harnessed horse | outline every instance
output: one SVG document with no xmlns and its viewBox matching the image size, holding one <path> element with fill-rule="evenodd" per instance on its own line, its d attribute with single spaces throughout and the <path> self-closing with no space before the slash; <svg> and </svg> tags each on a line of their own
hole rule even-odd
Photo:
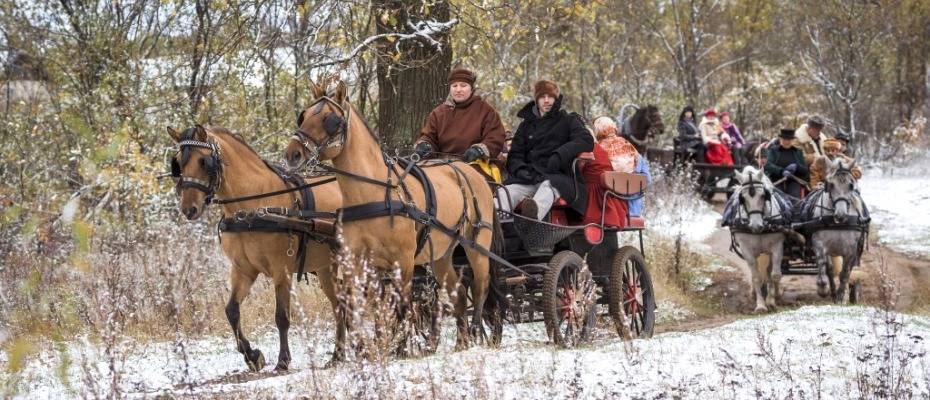
<svg viewBox="0 0 930 400">
<path fill-rule="evenodd" d="M 259 349 L 253 348 L 242 332 L 240 322 L 240 306 L 258 275 L 267 275 L 274 282 L 276 301 L 275 321 L 279 332 L 279 352 L 276 370 L 288 370 L 290 359 L 287 333 L 290 323 L 291 274 L 297 273 L 299 280 L 308 272 L 317 274 L 324 293 L 335 308 L 336 301 L 331 272 L 332 256 L 329 242 L 332 237 L 332 220 L 335 216 L 334 212 L 341 204 L 341 194 L 332 177 L 314 178 L 308 183 L 298 176 L 288 174 L 263 160 L 243 141 L 225 129 L 198 125 L 181 132 L 169 127 L 167 131 L 177 145 L 177 152 L 171 160 L 171 175 L 177 179 L 176 189 L 181 212 L 191 221 L 198 219 L 210 203 L 221 205 L 223 217 L 218 226 L 222 249 L 230 261 L 229 278 L 232 291 L 225 312 L 236 339 L 237 348 L 251 371 L 259 371 L 265 366 L 265 358 Z"/>
<path fill-rule="evenodd" d="M 763 312 L 775 309 L 780 291 L 781 267 L 786 236 L 784 226 L 788 223 L 782 202 L 777 199 L 778 194 L 763 172 L 747 166 L 742 172 L 736 171 L 735 176 L 740 185 L 731 196 L 728 207 L 736 207 L 732 220 L 724 221 L 731 231 L 731 250 L 745 260 L 749 267 L 752 278 L 756 304 L 754 312 Z M 758 262 L 760 254 L 769 254 L 771 262 L 763 266 Z"/>
<path fill-rule="evenodd" d="M 332 160 L 333 167 L 318 164 L 320 168 L 335 173 L 343 194 L 344 206 L 338 213 L 338 222 L 342 228 L 344 245 L 356 253 L 371 260 L 372 265 L 386 269 L 399 267 L 405 293 L 409 299 L 410 282 L 415 264 L 431 264 L 439 282 L 455 298 L 459 348 L 469 344 L 471 334 L 484 334 L 480 325 L 490 285 L 489 261 L 492 232 L 496 225 L 492 191 L 484 178 L 470 166 L 461 162 L 435 161 L 418 164 L 413 160 L 395 159 L 382 152 L 378 139 L 346 99 L 346 86 L 339 81 L 335 91 L 328 93 L 322 85 L 313 85 L 315 100 L 299 117 L 299 126 L 285 152 L 285 159 L 291 168 L 323 160 Z M 471 286 L 474 308 L 470 327 L 465 320 L 465 288 L 459 285 L 459 277 L 452 266 L 452 252 L 457 245 L 461 245 L 468 259 L 472 272 Z"/>
<path fill-rule="evenodd" d="M 811 244 L 815 252 L 818 264 L 818 275 L 817 279 L 818 293 L 822 296 L 832 295 L 835 302 L 845 301 L 845 295 L 849 285 L 849 279 L 853 268 L 858 265 L 867 239 L 869 219 L 865 212 L 865 206 L 858 192 L 852 169 L 855 165 L 855 160 L 847 166 L 841 158 L 827 163 L 827 169 L 823 189 L 808 196 L 818 196 L 810 211 L 810 220 L 794 224 L 795 228 L 811 232 Z M 839 284 L 834 280 L 839 275 Z M 838 256 L 843 259 L 840 266 Z M 831 258 L 836 258 L 836 262 L 830 262 Z M 832 263 L 834 267 L 826 268 Z"/>
</svg>

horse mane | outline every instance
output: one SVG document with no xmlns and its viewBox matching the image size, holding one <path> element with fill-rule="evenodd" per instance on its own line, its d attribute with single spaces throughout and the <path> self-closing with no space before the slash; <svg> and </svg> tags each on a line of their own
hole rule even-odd
<svg viewBox="0 0 930 400">
<path fill-rule="evenodd" d="M 222 127 L 212 126 L 207 129 L 208 133 L 213 134 L 217 134 L 231 138 L 236 142 L 237 142 L 254 155 L 260 160 L 265 161 L 245 140 L 241 135 L 234 133 L 226 128 Z"/>
</svg>

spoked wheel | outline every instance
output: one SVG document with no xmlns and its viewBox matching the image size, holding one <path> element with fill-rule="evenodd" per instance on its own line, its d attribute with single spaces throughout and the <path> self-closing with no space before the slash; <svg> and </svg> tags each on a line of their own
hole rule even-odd
<svg viewBox="0 0 930 400">
<path fill-rule="evenodd" d="M 595 316 L 595 293 L 596 289 L 592 275 L 579 255 L 571 251 L 566 250 L 558 253 L 551 259 L 544 277 L 542 298 L 544 323 L 550 340 L 555 344 L 566 347 L 572 347 L 587 340 L 591 334 L 596 323 Z"/>
<path fill-rule="evenodd" d="M 494 289 L 489 286 L 487 298 L 484 305 L 482 331 L 477 334 L 486 336 L 479 339 L 481 340 L 488 339 L 487 343 L 495 347 L 500 345 L 502 339 L 503 325 L 503 320 L 502 309 L 499 305 L 492 303 L 490 291 Z M 466 288 L 466 306 L 465 319 L 468 327 L 470 328 L 473 319 L 474 301 L 474 296 L 473 289 L 471 284 L 472 280 L 471 269 L 467 267 L 463 269 L 463 276 L 462 283 Z"/>
<path fill-rule="evenodd" d="M 613 258 L 609 280 L 609 311 L 619 335 L 624 338 L 652 337 L 654 330 L 655 312 L 655 299 L 651 277 L 646 267 L 644 258 L 637 248 L 630 246 L 625 246 L 616 251 Z"/>
</svg>

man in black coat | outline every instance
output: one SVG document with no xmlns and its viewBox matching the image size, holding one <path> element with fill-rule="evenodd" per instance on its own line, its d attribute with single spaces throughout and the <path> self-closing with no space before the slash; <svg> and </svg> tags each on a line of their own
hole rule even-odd
<svg viewBox="0 0 930 400">
<path fill-rule="evenodd" d="M 499 192 L 500 208 L 508 212 L 522 201 L 521 214 L 532 218 L 541 219 L 548 213 L 557 197 L 564 198 L 579 214 L 584 214 L 587 206 L 587 191 L 581 174 L 574 176 L 572 169 L 573 161 L 579 153 L 593 151 L 594 140 L 579 115 L 561 110 L 562 98 L 559 88 L 554 82 L 540 80 L 534 86 L 534 99 L 516 114 L 523 119 L 514 134 L 506 165 L 510 177 L 505 181 L 506 189 Z"/>
<path fill-rule="evenodd" d="M 802 181 L 806 182 L 809 178 L 809 170 L 806 164 L 803 151 L 794 145 L 795 137 L 795 131 L 791 129 L 782 129 L 779 136 L 779 143 L 775 145 L 770 145 L 767 150 L 767 159 L 764 169 L 769 178 L 774 182 L 782 181 L 775 187 L 796 198 L 801 198 Z"/>
</svg>

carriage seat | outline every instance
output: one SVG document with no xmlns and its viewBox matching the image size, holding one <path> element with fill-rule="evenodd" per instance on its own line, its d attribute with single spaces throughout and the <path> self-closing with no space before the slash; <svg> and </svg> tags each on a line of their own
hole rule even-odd
<svg viewBox="0 0 930 400">
<path fill-rule="evenodd" d="M 646 175 L 616 171 L 610 171 L 602 174 L 602 183 L 608 190 L 622 198 L 631 198 L 641 196 L 647 185 Z"/>
</svg>

